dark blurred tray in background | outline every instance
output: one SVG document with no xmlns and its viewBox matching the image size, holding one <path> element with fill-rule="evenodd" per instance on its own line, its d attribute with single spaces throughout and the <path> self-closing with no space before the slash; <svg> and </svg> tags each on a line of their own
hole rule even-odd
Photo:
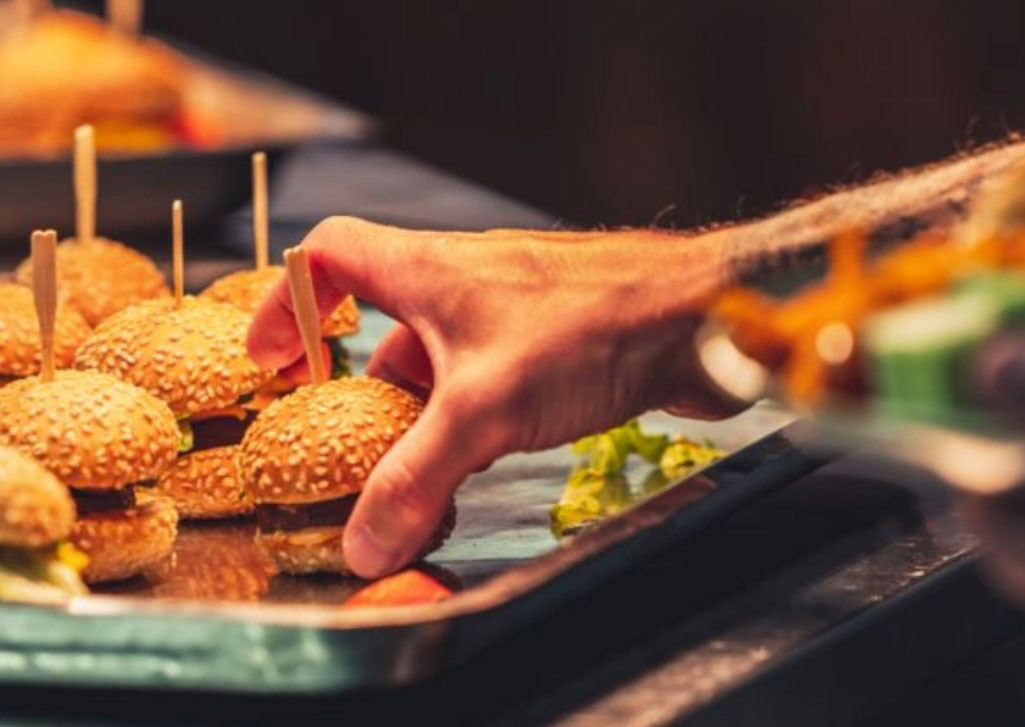
<svg viewBox="0 0 1025 727">
<path fill-rule="evenodd" d="M 98 166 L 98 233 L 113 237 L 126 237 L 168 226 L 170 200 L 180 197 L 185 203 L 187 225 L 199 226 L 223 217 L 249 201 L 251 190 L 249 154 L 258 148 L 268 152 L 271 170 L 284 151 L 311 143 L 360 144 L 373 137 L 374 126 L 369 117 L 277 79 L 200 57 L 197 53 L 185 51 L 192 67 L 188 93 L 198 97 L 203 109 L 224 131 L 221 145 L 209 148 L 172 147 L 141 153 L 100 154 Z M 63 237 L 73 233 L 74 213 L 70 156 L 50 158 L 0 158 L 0 242 L 22 242 L 35 227 L 55 227 Z"/>
</svg>

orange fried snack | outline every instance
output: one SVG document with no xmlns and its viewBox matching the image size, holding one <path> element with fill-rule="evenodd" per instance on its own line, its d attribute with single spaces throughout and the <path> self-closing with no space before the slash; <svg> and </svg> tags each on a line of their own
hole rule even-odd
<svg viewBox="0 0 1025 727">
<path fill-rule="evenodd" d="M 710 314 L 729 328 L 733 342 L 741 351 L 779 375 L 786 393 L 793 399 L 808 405 L 820 404 L 830 392 L 859 397 L 865 387 L 858 355 L 857 333 L 866 317 L 884 308 L 943 291 L 959 277 L 979 269 L 1006 268 L 1025 269 L 1025 236 L 1018 234 L 964 244 L 951 236 L 923 233 L 871 263 L 866 261 L 866 237 L 862 232 L 848 232 L 829 243 L 830 270 L 825 280 L 785 299 L 775 299 L 748 288 L 738 287 L 725 291 L 712 306 Z"/>
</svg>

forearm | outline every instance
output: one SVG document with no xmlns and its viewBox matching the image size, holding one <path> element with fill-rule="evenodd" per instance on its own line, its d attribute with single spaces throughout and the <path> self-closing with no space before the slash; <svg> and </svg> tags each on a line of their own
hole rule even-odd
<svg viewBox="0 0 1025 727">
<path fill-rule="evenodd" d="M 962 219 L 981 182 L 1025 161 L 1025 142 L 1016 142 L 916 169 L 902 172 L 862 186 L 843 190 L 798 206 L 764 219 L 714 231 L 701 236 L 703 243 L 722 247 L 728 280 L 743 282 L 780 266 L 793 265 L 815 255 L 829 239 L 846 230 L 863 229 L 880 242 L 903 239 L 923 229 L 946 227 Z"/>
</svg>

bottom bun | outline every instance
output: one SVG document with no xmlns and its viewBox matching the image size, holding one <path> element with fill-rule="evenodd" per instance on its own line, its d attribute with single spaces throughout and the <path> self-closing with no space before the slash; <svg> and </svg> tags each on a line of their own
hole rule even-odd
<svg viewBox="0 0 1025 727">
<path fill-rule="evenodd" d="M 237 459 L 238 445 L 232 445 L 203 450 L 181 456 L 159 476 L 154 492 L 170 499 L 183 519 L 201 519 L 224 518 L 250 514 L 254 511 L 254 504 L 243 485 Z"/>
<path fill-rule="evenodd" d="M 320 572 L 334 572 L 344 574 L 352 574 L 345 560 L 342 545 L 345 526 L 304 528 L 296 531 L 257 532 L 256 543 L 281 572 L 298 574 Z M 417 560 L 438 549 L 449 536 L 455 524 L 456 510 L 453 502 L 448 509 L 439 525 L 425 547 L 417 554 Z"/>
<path fill-rule="evenodd" d="M 124 579 L 138 574 L 144 569 L 156 564 L 171 553 L 177 532 L 178 515 L 172 503 L 165 498 L 145 497 L 140 492 L 138 505 L 131 510 L 96 513 L 85 516 L 75 523 L 69 540 L 88 555 L 89 562 L 82 574 L 83 579 L 90 584 Z"/>
</svg>

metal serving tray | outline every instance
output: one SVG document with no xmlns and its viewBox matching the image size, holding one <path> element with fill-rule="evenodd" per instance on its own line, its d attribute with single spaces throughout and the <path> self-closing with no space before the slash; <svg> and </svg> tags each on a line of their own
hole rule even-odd
<svg viewBox="0 0 1025 727">
<path fill-rule="evenodd" d="M 0 605 L 0 683 L 58 684 L 112 688 L 154 688 L 273 693 L 312 693 L 405 683 L 434 674 L 598 583 L 615 577 L 655 550 L 689 534 L 711 526 L 737 507 L 817 467 L 824 460 L 803 451 L 805 435 L 787 412 L 761 404 L 727 423 L 698 423 L 655 414 L 644 417 L 647 429 L 710 437 L 733 453 L 709 468 L 667 488 L 613 517 L 559 544 L 549 530 L 549 508 L 559 497 L 573 458 L 567 447 L 503 458 L 488 471 L 474 475 L 458 494 L 459 522 L 449 542 L 424 566 L 440 580 L 461 589 L 448 600 L 432 605 L 343 609 L 339 606 L 361 583 L 340 577 L 273 576 L 251 544 L 252 525 L 245 521 L 183 526 L 175 558 L 145 576 L 58 608 Z M 380 313 L 365 312 L 363 331 L 351 344 L 357 364 L 364 359 L 388 322 Z"/>
</svg>

